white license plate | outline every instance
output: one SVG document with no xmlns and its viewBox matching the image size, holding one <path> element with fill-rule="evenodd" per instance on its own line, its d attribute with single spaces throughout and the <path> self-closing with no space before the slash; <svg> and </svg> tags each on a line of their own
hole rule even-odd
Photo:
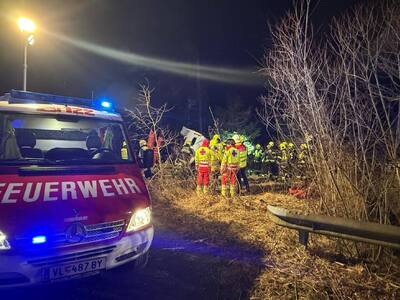
<svg viewBox="0 0 400 300">
<path fill-rule="evenodd" d="M 42 281 L 52 281 L 57 280 L 66 279 L 70 277 L 76 277 L 81 274 L 95 272 L 106 268 L 106 258 L 97 258 L 95 259 L 81 261 L 65 264 L 50 267 L 42 270 Z"/>
</svg>

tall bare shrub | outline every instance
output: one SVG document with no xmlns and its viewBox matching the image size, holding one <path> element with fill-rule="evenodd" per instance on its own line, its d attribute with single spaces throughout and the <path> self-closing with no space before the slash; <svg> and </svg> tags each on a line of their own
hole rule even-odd
<svg viewBox="0 0 400 300">
<path fill-rule="evenodd" d="M 328 33 L 317 38 L 310 23 L 309 12 L 309 5 L 300 6 L 273 30 L 273 47 L 265 55 L 265 65 L 262 71 L 268 81 L 269 89 L 268 94 L 260 100 L 264 108 L 258 112 L 265 125 L 274 127 L 282 136 L 307 141 L 310 151 L 310 169 L 319 192 L 319 212 L 361 220 L 376 221 L 382 223 L 400 223 L 400 172 L 399 167 L 400 123 L 400 3 L 396 1 L 381 1 L 372 6 L 358 6 L 352 12 L 334 20 Z"/>
<path fill-rule="evenodd" d="M 168 151 L 170 145 L 174 144 L 177 137 L 177 134 L 167 126 L 162 123 L 166 113 L 167 113 L 171 110 L 166 103 L 158 107 L 153 104 L 152 99 L 152 93 L 153 91 L 148 84 L 142 84 L 140 88 L 139 96 L 137 100 L 137 106 L 132 110 L 127 110 L 130 121 L 129 127 L 134 134 L 133 138 L 137 140 L 142 139 L 146 139 L 151 131 L 154 135 L 154 140 L 158 141 L 160 137 L 163 141 L 159 146 L 157 141 L 154 150 L 158 158 L 156 166 L 158 170 L 163 171 L 163 163 L 161 159 L 162 150 Z"/>
</svg>

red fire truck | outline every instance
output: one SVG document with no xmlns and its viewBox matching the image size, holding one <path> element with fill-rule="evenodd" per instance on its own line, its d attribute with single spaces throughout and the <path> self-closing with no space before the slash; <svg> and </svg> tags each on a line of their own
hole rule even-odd
<svg viewBox="0 0 400 300">
<path fill-rule="evenodd" d="M 139 167 L 134 158 L 127 139 L 127 133 L 120 115 L 115 112 L 111 103 L 105 100 L 99 101 L 14 90 L 0 97 L 0 287 L 9 287 L 65 280 L 93 275 L 129 262 L 143 264 L 147 259 L 148 251 L 153 239 L 153 227 L 151 221 L 151 201 Z"/>
</svg>

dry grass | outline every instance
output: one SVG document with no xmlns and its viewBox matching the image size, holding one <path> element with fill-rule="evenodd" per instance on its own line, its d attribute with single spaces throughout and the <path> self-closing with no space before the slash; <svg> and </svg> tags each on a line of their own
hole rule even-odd
<svg viewBox="0 0 400 300">
<path fill-rule="evenodd" d="M 391 261 L 375 263 L 359 259 L 353 259 L 346 255 L 346 243 L 311 234 L 308 251 L 297 242 L 297 232 L 277 226 L 267 218 L 267 203 L 301 211 L 309 210 L 312 205 L 306 202 L 287 195 L 260 191 L 259 195 L 240 196 L 230 202 L 218 196 L 197 197 L 191 189 L 191 181 L 181 182 L 176 179 L 166 183 L 152 182 L 151 187 L 156 214 L 167 221 L 167 226 L 176 231 L 194 238 L 203 238 L 209 243 L 217 246 L 246 248 L 247 253 L 259 253 L 257 261 L 247 260 L 242 258 L 232 259 L 221 269 L 216 277 L 222 287 L 229 289 L 241 289 L 238 293 L 226 294 L 220 298 L 234 298 L 227 295 L 243 298 L 262 299 L 400 299 L 400 261 L 398 256 L 388 254 L 384 257 L 390 257 Z"/>
</svg>

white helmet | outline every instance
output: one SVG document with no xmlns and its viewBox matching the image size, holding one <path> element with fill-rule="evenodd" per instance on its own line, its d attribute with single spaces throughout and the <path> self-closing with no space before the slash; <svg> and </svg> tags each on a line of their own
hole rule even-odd
<svg viewBox="0 0 400 300">
<path fill-rule="evenodd" d="M 236 142 L 234 143 L 238 144 L 242 141 L 240 141 L 240 136 L 237 134 L 236 134 L 232 136 L 232 139 Z"/>
</svg>

